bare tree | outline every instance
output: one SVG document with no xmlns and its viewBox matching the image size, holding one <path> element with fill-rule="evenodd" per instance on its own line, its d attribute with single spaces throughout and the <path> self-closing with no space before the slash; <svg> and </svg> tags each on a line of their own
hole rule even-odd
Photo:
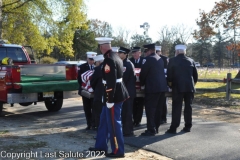
<svg viewBox="0 0 240 160">
<path fill-rule="evenodd" d="M 187 44 L 187 41 L 191 38 L 192 34 L 192 29 L 182 24 L 180 24 L 176 26 L 172 26 L 171 28 L 167 26 L 163 26 L 158 33 L 159 33 L 159 42 L 162 47 L 162 53 L 167 56 L 169 56 L 169 53 L 171 49 L 174 42 L 179 41 L 185 44 Z"/>
<path fill-rule="evenodd" d="M 188 27 L 183 24 L 178 24 L 180 25 L 174 26 L 172 28 L 172 32 L 175 37 L 175 40 L 179 39 L 180 41 L 186 44 L 188 40 L 192 37 L 192 34 L 191 34 L 193 30 L 193 29 Z"/>
<path fill-rule="evenodd" d="M 90 21 L 90 30 L 94 32 L 95 32 L 95 37 L 112 37 L 112 31 L 113 33 L 112 27 L 108 22 L 97 20 L 99 19 L 93 19 L 91 20 Z"/>
<path fill-rule="evenodd" d="M 128 48 L 130 47 L 129 40 L 130 31 L 125 28 L 120 27 L 115 31 L 114 32 L 115 36 L 113 37 L 114 39 L 112 43 L 112 46 L 119 46 L 128 47 Z"/>
<path fill-rule="evenodd" d="M 160 29 L 159 34 L 159 42 L 162 47 L 162 54 L 168 56 L 169 56 L 169 52 L 171 48 L 173 43 L 174 43 L 174 37 L 173 39 L 174 33 L 170 30 L 169 30 L 168 26 L 164 26 Z"/>
</svg>

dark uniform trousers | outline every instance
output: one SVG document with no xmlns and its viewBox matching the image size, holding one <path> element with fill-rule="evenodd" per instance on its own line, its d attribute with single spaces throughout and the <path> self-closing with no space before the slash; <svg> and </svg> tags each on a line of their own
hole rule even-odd
<svg viewBox="0 0 240 160">
<path fill-rule="evenodd" d="M 182 92 L 178 93 L 174 92 L 172 94 L 172 120 L 170 129 L 175 130 L 176 130 L 177 127 L 179 127 L 181 119 L 182 107 L 183 101 L 183 99 L 185 104 L 184 111 L 184 115 L 185 127 L 190 129 L 192 126 L 192 104 L 194 97 L 194 93 L 192 92 Z"/>
<path fill-rule="evenodd" d="M 133 107 L 133 120 L 134 124 L 139 124 L 141 122 L 143 113 L 144 101 L 144 97 L 136 97 L 134 98 Z"/>
<path fill-rule="evenodd" d="M 93 112 L 95 128 L 96 126 L 98 129 L 100 122 L 100 116 L 102 111 L 103 103 L 100 101 L 97 100 L 93 102 Z"/>
<path fill-rule="evenodd" d="M 164 98 L 164 103 L 163 103 L 163 107 L 162 107 L 162 116 L 161 116 L 161 121 L 164 121 L 167 122 L 167 97 Z M 164 95 L 165 96 L 165 95 Z"/>
<path fill-rule="evenodd" d="M 148 130 L 153 133 L 157 133 L 155 132 L 158 131 L 159 125 L 160 127 L 161 119 L 161 115 L 162 107 L 164 102 L 164 98 L 165 92 L 160 92 L 156 93 L 145 93 L 145 109 L 147 120 L 147 130 Z"/>
<path fill-rule="evenodd" d="M 93 98 L 90 98 L 90 99 L 83 96 L 82 95 L 83 105 L 84 110 L 87 123 L 87 126 L 91 127 L 95 127 L 94 117 L 92 115 L 94 114 L 93 111 L 94 113 L 93 108 Z"/>
<path fill-rule="evenodd" d="M 124 116 L 126 117 L 122 118 L 122 125 L 123 135 L 132 134 L 133 132 L 132 114 L 133 98 L 128 98 L 127 100 L 123 102 L 122 111 L 121 115 L 122 117 Z"/>
</svg>

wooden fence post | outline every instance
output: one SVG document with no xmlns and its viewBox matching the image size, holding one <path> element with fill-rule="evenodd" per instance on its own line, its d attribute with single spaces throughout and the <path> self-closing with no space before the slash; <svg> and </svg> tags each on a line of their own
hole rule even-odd
<svg viewBox="0 0 240 160">
<path fill-rule="evenodd" d="M 229 102 L 231 95 L 231 77 L 232 77 L 231 73 L 227 73 L 227 79 L 226 92 L 226 100 L 228 100 Z"/>
</svg>

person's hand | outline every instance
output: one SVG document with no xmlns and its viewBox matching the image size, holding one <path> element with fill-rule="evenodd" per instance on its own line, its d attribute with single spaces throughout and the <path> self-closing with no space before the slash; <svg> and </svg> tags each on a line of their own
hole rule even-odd
<svg viewBox="0 0 240 160">
<path fill-rule="evenodd" d="M 114 103 L 106 103 L 108 109 L 109 107 L 109 109 L 112 108 L 114 105 Z"/>
</svg>

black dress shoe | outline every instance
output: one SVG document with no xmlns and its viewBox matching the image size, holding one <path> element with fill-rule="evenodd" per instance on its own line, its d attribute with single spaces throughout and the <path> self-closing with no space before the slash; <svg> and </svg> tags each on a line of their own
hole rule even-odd
<svg viewBox="0 0 240 160">
<path fill-rule="evenodd" d="M 93 151 L 98 152 L 96 151 L 100 152 L 104 152 L 104 153 L 106 156 L 107 152 L 108 151 L 100 149 L 92 147 L 91 148 L 90 146 L 89 151 Z"/>
<path fill-rule="evenodd" d="M 184 132 L 191 132 L 191 129 L 189 128 L 184 127 L 182 130 Z"/>
<path fill-rule="evenodd" d="M 126 156 L 124 154 L 120 154 L 108 153 L 110 154 L 106 154 L 106 157 L 118 158 L 122 158 Z"/>
<path fill-rule="evenodd" d="M 138 127 L 140 126 L 140 123 L 134 123 L 136 124 L 133 126 Z"/>
<path fill-rule="evenodd" d="M 162 124 L 166 124 L 168 122 L 165 120 L 163 120 L 159 123 Z"/>
<path fill-rule="evenodd" d="M 140 134 L 143 136 L 155 136 L 156 133 L 146 130 L 146 131 Z"/>
<path fill-rule="evenodd" d="M 91 128 L 91 126 L 88 126 L 84 129 L 86 130 L 90 130 Z"/>
<path fill-rule="evenodd" d="M 164 133 L 176 134 L 176 130 L 170 129 L 169 129 Z"/>
</svg>

